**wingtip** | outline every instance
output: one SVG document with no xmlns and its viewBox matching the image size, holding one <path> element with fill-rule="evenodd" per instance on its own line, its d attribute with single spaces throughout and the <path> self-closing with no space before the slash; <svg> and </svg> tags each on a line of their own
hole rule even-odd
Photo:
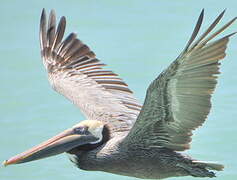
<svg viewBox="0 0 237 180">
<path fill-rule="evenodd" d="M 200 18 L 202 16 L 203 18 L 205 11 L 205 9 L 203 8 L 200 14 Z"/>
<path fill-rule="evenodd" d="M 46 11 L 44 7 L 42 10 L 41 16 L 45 15 L 46 13 Z"/>
<path fill-rule="evenodd" d="M 228 38 L 236 34 L 237 32 L 234 32 L 226 36 L 224 36 Z"/>
<path fill-rule="evenodd" d="M 42 50 L 46 45 L 46 27 L 47 23 L 46 16 L 46 11 L 44 7 L 42 10 L 42 11 L 40 19 L 40 34 L 39 32 L 40 36 L 40 44 Z"/>
<path fill-rule="evenodd" d="M 49 20 L 48 25 L 49 27 L 47 28 L 55 28 L 56 24 L 56 14 L 54 9 L 51 9 L 49 16 Z"/>
<path fill-rule="evenodd" d="M 234 22 L 237 18 L 237 17 L 235 17 L 231 20 Z"/>
<path fill-rule="evenodd" d="M 204 8 L 203 8 L 198 18 L 197 22 L 190 38 L 183 51 L 181 54 L 184 52 L 186 52 L 196 37 L 201 27 L 204 17 Z"/>
<path fill-rule="evenodd" d="M 203 7 L 202 10 L 200 14 L 198 19 L 203 19 L 205 11 L 205 9 Z"/>
<path fill-rule="evenodd" d="M 224 14 L 226 12 L 227 8 L 225 8 L 222 12 L 221 14 Z"/>
<path fill-rule="evenodd" d="M 225 13 L 226 11 L 226 9 L 224 9 L 220 14 L 218 17 L 221 19 Z"/>
<path fill-rule="evenodd" d="M 50 13 L 50 17 L 53 16 L 55 17 L 56 15 L 56 13 L 54 9 L 51 9 Z"/>
<path fill-rule="evenodd" d="M 61 24 L 62 23 L 65 23 L 66 25 L 66 17 L 64 16 L 63 15 L 60 19 Z"/>
<path fill-rule="evenodd" d="M 201 13 L 204 13 L 205 9 L 203 7 Z"/>
<path fill-rule="evenodd" d="M 44 7 L 42 10 L 40 21 L 42 24 L 43 22 L 44 20 L 45 22 L 46 16 L 46 11 Z"/>
<path fill-rule="evenodd" d="M 205 12 L 204 8 L 203 8 L 199 17 L 200 22 L 201 20 L 201 25 L 204 18 L 204 12 Z"/>
</svg>

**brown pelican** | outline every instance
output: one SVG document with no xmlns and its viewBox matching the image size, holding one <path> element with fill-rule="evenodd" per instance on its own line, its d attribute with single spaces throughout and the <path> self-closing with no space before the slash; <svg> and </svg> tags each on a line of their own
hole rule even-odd
<svg viewBox="0 0 237 180">
<path fill-rule="evenodd" d="M 88 120 L 82 121 L 69 129 L 31 149 L 13 157 L 3 163 L 6 165 L 23 163 L 67 152 L 71 155 L 71 161 L 81 169 L 93 171 L 101 171 L 140 178 L 159 179 L 177 176 L 210 177 L 215 177 L 213 170 L 219 171 L 223 169 L 223 165 L 216 163 L 196 160 L 186 155 L 182 152 L 190 147 L 192 131 L 203 124 L 211 108 L 210 98 L 215 88 L 219 71 L 220 62 L 225 56 L 225 52 L 229 39 L 235 32 L 214 41 L 212 40 L 234 22 L 235 18 L 213 33 L 211 33 L 224 14 L 224 10 L 202 34 L 196 38 L 202 23 L 204 15 L 204 10 L 202 10 L 190 39 L 184 49 L 174 62 L 155 79 L 148 87 L 144 104 L 140 105 L 127 85 L 118 75 L 109 70 L 103 69 L 104 64 L 99 61 L 89 47 L 77 38 L 76 34 L 72 33 L 63 40 L 66 23 L 65 17 L 60 18 L 57 28 L 55 12 L 51 11 L 47 22 L 45 10 L 43 9 L 40 22 L 40 41 L 43 63 L 48 73 L 49 82 L 55 90 L 73 102 L 84 113 Z"/>
</svg>

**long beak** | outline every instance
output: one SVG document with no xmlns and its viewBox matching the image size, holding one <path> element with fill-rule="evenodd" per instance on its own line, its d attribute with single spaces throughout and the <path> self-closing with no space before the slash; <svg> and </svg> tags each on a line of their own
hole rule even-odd
<svg viewBox="0 0 237 180">
<path fill-rule="evenodd" d="M 90 135 L 83 135 L 75 134 L 72 129 L 68 129 L 63 132 L 44 142 L 30 149 L 11 158 L 3 162 L 4 167 L 5 166 L 13 164 L 16 164 L 23 163 L 44 158 L 59 154 L 65 152 L 66 152 L 78 146 L 92 142 L 93 142 L 97 139 L 94 136 Z"/>
</svg>

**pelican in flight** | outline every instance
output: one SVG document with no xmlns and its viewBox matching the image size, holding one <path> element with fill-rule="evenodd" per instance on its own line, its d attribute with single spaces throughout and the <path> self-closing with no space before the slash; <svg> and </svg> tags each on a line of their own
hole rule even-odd
<svg viewBox="0 0 237 180">
<path fill-rule="evenodd" d="M 216 40 L 212 40 L 233 23 L 237 19 L 235 18 L 213 33 L 213 30 L 224 15 L 225 10 L 219 15 L 203 34 L 196 38 L 202 23 L 204 15 L 204 10 L 202 10 L 190 39 L 182 52 L 148 87 L 144 104 L 140 105 L 127 85 L 118 75 L 109 70 L 103 68 L 104 64 L 98 59 L 92 50 L 79 39 L 75 33 L 71 33 L 63 40 L 66 23 L 66 18 L 62 16 L 57 26 L 55 11 L 51 11 L 48 20 L 44 8 L 40 20 L 40 41 L 43 63 L 48 73 L 48 79 L 54 90 L 61 94 L 78 106 L 88 120 L 82 121 L 67 130 L 32 148 L 5 161 L 4 165 L 18 164 L 40 159 L 66 152 L 73 163 L 81 169 L 91 171 L 100 171 L 146 179 L 160 179 L 179 176 L 208 177 L 215 177 L 214 171 L 222 171 L 224 166 L 217 163 L 197 160 L 186 155 L 182 151 L 189 149 L 193 130 L 202 125 L 206 119 L 211 107 L 211 97 L 216 85 L 219 72 L 220 62 L 225 56 L 225 52 L 229 39 L 235 32 Z"/>
</svg>

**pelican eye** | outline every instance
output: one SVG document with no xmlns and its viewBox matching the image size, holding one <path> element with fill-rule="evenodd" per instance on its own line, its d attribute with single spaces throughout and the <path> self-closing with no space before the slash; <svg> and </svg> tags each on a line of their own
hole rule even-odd
<svg viewBox="0 0 237 180">
<path fill-rule="evenodd" d="M 75 127 L 73 130 L 75 134 L 87 134 L 88 130 L 88 127 L 84 126 L 80 126 L 82 127 Z"/>
</svg>

